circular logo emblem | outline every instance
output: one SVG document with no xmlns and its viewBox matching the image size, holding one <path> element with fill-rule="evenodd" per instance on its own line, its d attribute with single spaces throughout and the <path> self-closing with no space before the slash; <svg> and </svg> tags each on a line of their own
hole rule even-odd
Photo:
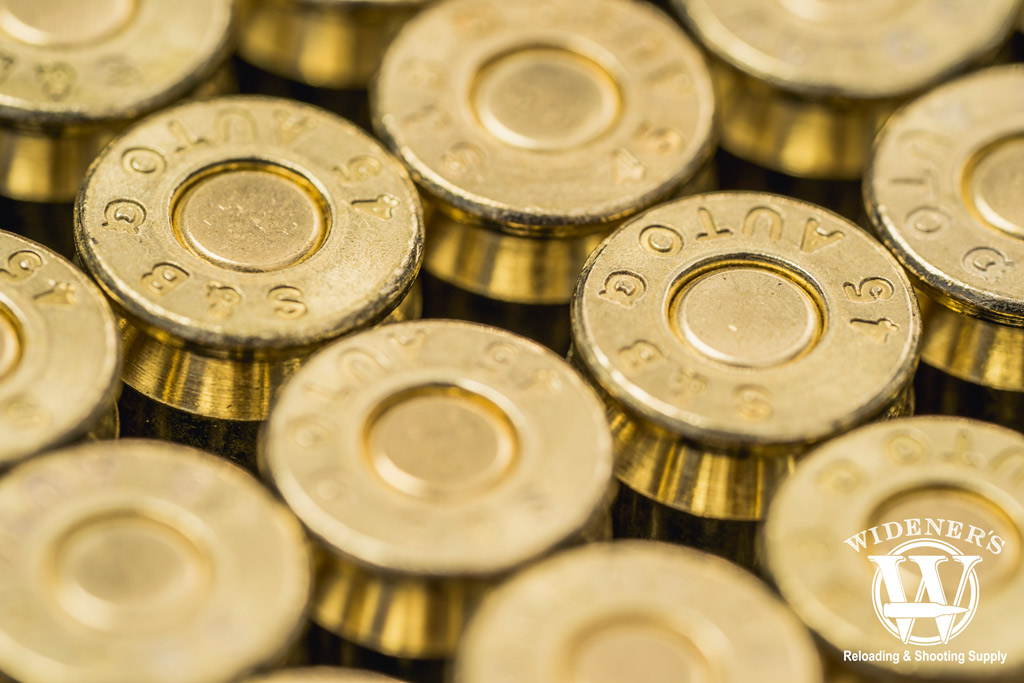
<svg viewBox="0 0 1024 683">
<path fill-rule="evenodd" d="M 872 598 L 876 614 L 886 629 L 904 643 L 922 646 L 945 644 L 964 630 L 972 619 L 978 607 L 979 589 L 976 568 L 983 558 L 976 555 L 963 555 L 951 544 L 935 539 L 916 539 L 902 543 L 886 555 L 868 556 L 877 567 L 872 584 Z"/>
</svg>

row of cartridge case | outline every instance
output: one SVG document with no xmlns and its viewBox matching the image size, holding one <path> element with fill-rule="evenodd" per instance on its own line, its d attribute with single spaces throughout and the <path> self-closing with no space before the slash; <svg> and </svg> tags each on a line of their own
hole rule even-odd
<svg viewBox="0 0 1024 683">
<path fill-rule="evenodd" d="M 0 232 L 0 453 L 5 601 L 0 618 L 0 671 L 17 681 L 113 681 L 360 681 L 371 673 L 291 667 L 312 663 L 372 667 L 412 681 L 938 680 L 1016 680 L 1024 670 L 1024 646 L 1012 624 L 1023 605 L 1019 566 L 1024 525 L 1020 434 L 963 417 L 907 417 L 916 412 L 978 417 L 1020 429 L 1024 288 L 1016 282 L 1024 209 L 1015 191 L 1024 163 L 1024 69 L 1006 63 L 1018 2 L 859 3 L 673 1 L 684 28 L 652 4 L 629 1 L 250 2 L 63 2 L 51 15 L 17 2 L 0 15 L 6 148 L 0 179 L 16 228 L 54 247 Z M 244 88 L 298 96 L 367 119 L 376 137 L 325 108 L 265 94 L 230 96 L 233 65 Z M 897 561 L 921 569 L 919 597 L 899 599 L 884 568 Z M 925 571 L 943 562 L 964 569 L 958 578 Z M 237 37 L 242 62 L 226 62 Z"/>
</svg>

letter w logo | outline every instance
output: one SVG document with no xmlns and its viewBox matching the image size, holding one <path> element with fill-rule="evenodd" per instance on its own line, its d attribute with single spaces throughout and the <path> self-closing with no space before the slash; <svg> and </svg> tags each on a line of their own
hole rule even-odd
<svg viewBox="0 0 1024 683">
<path fill-rule="evenodd" d="M 888 597 L 888 602 L 883 602 L 877 592 L 874 597 L 876 604 L 882 603 L 881 617 L 894 620 L 900 638 L 905 645 L 911 638 L 916 619 L 934 619 L 941 643 L 948 643 L 955 616 L 968 612 L 968 608 L 960 606 L 970 577 L 976 565 L 983 559 L 979 556 L 949 555 L 962 566 L 961 575 L 952 603 L 947 600 L 938 569 L 939 565 L 947 561 L 948 557 L 939 555 L 905 555 L 868 556 L 877 566 Z M 918 566 L 922 578 L 913 601 L 908 601 L 901 577 L 900 565 L 909 560 Z"/>
</svg>

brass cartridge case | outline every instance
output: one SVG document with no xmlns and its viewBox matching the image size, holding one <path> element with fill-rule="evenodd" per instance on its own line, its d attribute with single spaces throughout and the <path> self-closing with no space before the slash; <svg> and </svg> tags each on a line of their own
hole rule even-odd
<svg viewBox="0 0 1024 683">
<path fill-rule="evenodd" d="M 111 138 L 139 118 L 207 88 L 232 49 L 233 3 L 229 0 L 53 0 L 43 3 L 26 0 L 5 2 L 0 20 L 0 194 L 16 199 L 43 202 L 71 202 L 78 191 L 87 168 Z"/>
<path fill-rule="evenodd" d="M 0 481 L 0 533 L 3 539 L 3 608 L 0 612 L 0 670 L 20 683 L 227 683 L 283 658 L 302 630 L 311 587 L 311 562 L 303 530 L 293 515 L 250 475 L 220 459 L 182 446 L 144 440 L 120 440 L 81 445 L 47 454 L 21 464 Z"/>
<path fill-rule="evenodd" d="M 478 683 L 501 680 L 559 683 L 564 681 L 674 683 L 681 681 L 760 681 L 766 683 L 821 683 L 822 667 L 809 634 L 790 611 L 756 578 L 726 561 L 701 552 L 660 543 L 625 541 L 566 551 L 517 574 L 487 597 L 471 623 L 456 656 L 454 683 Z"/>
<path fill-rule="evenodd" d="M 1024 438 L 1017 432 L 979 421 L 949 417 L 925 416 L 868 425 L 823 445 L 803 460 L 772 501 L 763 532 L 766 569 L 781 595 L 817 637 L 839 681 L 906 683 L 928 681 L 971 682 L 1020 680 L 1024 673 L 1024 635 L 1017 626 L 1024 603 L 1024 576 L 1020 571 L 1024 525 Z M 997 655 L 988 662 L 981 655 Z"/>
<path fill-rule="evenodd" d="M 699 195 L 655 208 L 621 227 L 594 252 L 584 269 L 573 304 L 573 360 L 605 396 L 616 448 L 616 475 L 624 485 L 648 500 L 649 511 L 642 512 L 635 496 L 618 507 L 617 533 L 680 541 L 705 538 L 716 542 L 707 547 L 748 565 L 756 564 L 751 526 L 762 519 L 774 491 L 808 448 L 867 421 L 910 412 L 910 384 L 917 361 L 921 316 L 910 284 L 894 258 L 857 226 L 817 206 L 774 195 L 736 192 Z"/>
<path fill-rule="evenodd" d="M 239 54 L 248 62 L 274 74 L 320 88 L 365 89 L 378 68 L 385 50 L 404 23 L 432 0 L 239 0 Z"/>
<path fill-rule="evenodd" d="M 422 321 L 377 328 L 333 344 L 308 362 L 282 391 L 266 425 L 260 448 L 260 469 L 318 540 L 319 560 L 313 619 L 350 642 L 396 657 L 442 659 L 451 656 L 466 620 L 485 591 L 509 574 L 565 545 L 608 536 L 607 510 L 613 483 L 611 441 L 600 400 L 560 357 L 534 343 L 495 328 L 450 321 Z"/>
<path fill-rule="evenodd" d="M 920 403 L 924 412 L 956 412 L 975 417 L 986 417 L 1019 430 L 1024 399 L 1024 278 L 1019 265 L 1024 259 L 1024 206 L 1016 182 L 1024 168 L 1024 67 L 1017 65 L 987 69 L 942 86 L 906 106 L 891 119 L 876 141 L 872 164 L 864 181 L 865 203 L 881 239 L 907 269 L 922 293 L 924 325 Z"/>
<path fill-rule="evenodd" d="M 67 261 L 46 248 L 19 236 L 0 231 L 0 470 L 35 454 L 82 439 L 116 438 L 119 429 L 115 403 L 120 386 L 121 354 L 115 319 L 102 293 L 91 281 Z"/>
<path fill-rule="evenodd" d="M 685 23 L 713 55 L 712 68 L 721 107 L 721 146 L 740 157 L 794 176 L 840 179 L 858 179 L 869 160 L 871 143 L 879 127 L 901 103 L 959 73 L 992 60 L 1012 31 L 1020 9 L 1017 0 L 952 0 L 948 2 L 871 0 L 853 3 L 837 3 L 824 0 L 673 0 Z"/>
<path fill-rule="evenodd" d="M 620 220 L 668 197 L 702 176 L 715 146 L 715 107 L 710 75 L 699 51 L 667 16 L 651 6 L 625 1 L 528 0 L 512 3 L 457 0 L 428 7 L 406 25 L 389 49 L 371 93 L 371 107 L 377 134 L 406 164 L 435 210 L 428 226 L 425 268 L 433 275 L 460 288 L 495 300 L 525 304 L 567 304 L 585 257 Z"/>
<path fill-rule="evenodd" d="M 330 340 L 377 323 L 417 315 L 421 299 L 413 289 L 422 254 L 422 211 L 416 191 L 404 169 L 365 133 L 341 119 L 311 106 L 271 98 L 230 97 L 185 104 L 147 119 L 110 145 L 93 167 L 76 209 L 76 237 L 80 258 L 114 304 L 125 346 L 124 384 L 156 405 L 124 411 L 141 419 L 132 432 L 207 446 L 225 444 L 225 453 L 252 467 L 255 460 L 255 424 L 264 419 L 276 390 L 312 352 Z"/>
</svg>

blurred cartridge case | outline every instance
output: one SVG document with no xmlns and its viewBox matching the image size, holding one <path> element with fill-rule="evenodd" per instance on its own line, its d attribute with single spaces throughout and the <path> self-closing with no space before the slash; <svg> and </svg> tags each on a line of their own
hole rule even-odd
<svg viewBox="0 0 1024 683">
<path fill-rule="evenodd" d="M 777 486 L 809 447 L 870 420 L 911 412 L 911 385 L 920 337 L 920 312 L 909 282 L 891 255 L 855 225 L 817 206 L 775 195 L 737 192 L 699 195 L 652 209 L 616 231 L 590 256 L 573 302 L 574 361 L 605 396 L 616 448 L 616 476 L 629 489 L 617 509 L 616 534 L 695 543 L 746 565 L 756 564 L 752 534 Z"/>
<path fill-rule="evenodd" d="M 264 70 L 295 81 L 323 88 L 365 89 L 378 68 L 386 48 L 404 23 L 432 0 L 239 0 L 239 52 L 243 59 Z"/>
<path fill-rule="evenodd" d="M 1024 274 L 1019 266 L 1024 259 L 1024 205 L 1019 190 L 1024 164 L 1024 66 L 1007 66 L 988 69 L 952 82 L 912 102 L 894 116 L 878 138 L 871 166 L 864 182 L 865 203 L 881 239 L 905 266 L 922 293 L 924 320 L 919 401 L 924 412 L 944 412 L 991 419 L 1019 430 L 1024 409 Z"/>
<path fill-rule="evenodd" d="M 116 438 L 118 425 L 115 403 L 120 383 L 121 358 L 119 338 L 113 314 L 99 288 L 68 262 L 42 246 L 14 234 L 0 231 L 0 470 L 35 454 L 84 438 Z"/>
<path fill-rule="evenodd" d="M 451 321 L 422 321 L 377 328 L 333 344 L 308 362 L 283 390 L 273 409 L 260 443 L 260 467 L 319 543 L 319 567 L 312 619 L 345 639 L 395 657 L 437 659 L 451 656 L 466 619 L 484 592 L 506 575 L 567 544 L 608 536 L 608 505 L 613 484 L 611 441 L 600 401 L 572 368 L 548 349 L 499 329 Z"/>
<path fill-rule="evenodd" d="M 185 104 L 149 118 L 111 144 L 93 167 L 76 209 L 76 238 L 81 260 L 115 305 L 125 346 L 124 382 L 136 395 L 150 399 L 146 407 L 125 410 L 125 431 L 215 447 L 223 454 L 254 466 L 256 423 L 264 419 L 275 391 L 315 349 L 330 340 L 381 321 L 418 315 L 419 296 L 413 289 L 422 254 L 422 211 L 416 191 L 404 169 L 379 145 L 355 126 L 320 109 L 285 100 L 238 96 Z M 132 428 L 127 413 L 146 419 Z"/>
<path fill-rule="evenodd" d="M 91 443 L 53 452 L 22 464 L 0 480 L 0 535 L 3 539 L 2 605 L 0 617 L 0 670 L 20 683 L 227 683 L 284 657 L 302 629 L 311 587 L 311 561 L 303 530 L 293 515 L 250 475 L 220 459 L 183 446 L 153 441 L 123 440 Z"/>
<path fill-rule="evenodd" d="M 8 0 L 0 14 L 0 194 L 19 200 L 69 202 L 75 197 L 90 162 L 116 134 L 138 118 L 204 89 L 232 50 L 233 3 L 226 0 Z"/>
<path fill-rule="evenodd" d="M 288 669 L 248 679 L 242 683 L 401 683 L 395 679 L 370 671 L 342 668 L 320 667 L 311 667 L 300 669 Z"/>
<path fill-rule="evenodd" d="M 783 598 L 817 636 L 834 668 L 848 672 L 848 681 L 1019 681 L 1024 675 L 1024 635 L 1018 627 L 1024 603 L 1024 575 L 1020 571 L 1024 525 L 1024 440 L 1019 433 L 984 422 L 960 418 L 927 416 L 869 425 L 823 445 L 800 464 L 773 501 L 764 527 L 765 566 Z M 985 655 L 997 655 L 996 660 L 985 662 Z"/>
<path fill-rule="evenodd" d="M 706 65 L 699 51 L 670 19 L 654 7 L 627 1 L 526 0 L 514 3 L 454 0 L 427 8 L 407 24 L 389 48 L 371 94 L 371 108 L 378 136 L 407 164 L 434 210 L 427 229 L 426 270 L 441 280 L 490 299 L 525 304 L 568 304 L 579 272 L 588 254 L 620 220 L 679 191 L 684 184 L 700 179 L 714 148 L 714 95 Z"/>
<path fill-rule="evenodd" d="M 886 0 L 840 3 L 823 0 L 673 0 L 688 27 L 713 55 L 712 67 L 721 109 L 721 145 L 734 155 L 794 176 L 853 180 L 861 175 L 869 159 L 869 149 L 878 129 L 899 104 L 958 73 L 992 60 L 1011 32 L 1019 12 L 1019 0 L 912 0 L 896 3 Z"/>
<path fill-rule="evenodd" d="M 488 596 L 471 622 L 456 657 L 454 683 L 475 683 L 500 680 L 558 683 L 563 681 L 675 683 L 679 681 L 762 681 L 766 683 L 821 683 L 821 664 L 809 633 L 786 607 L 756 578 L 726 561 L 704 553 L 660 543 L 627 540 L 566 551 L 515 576 Z"/>
</svg>

